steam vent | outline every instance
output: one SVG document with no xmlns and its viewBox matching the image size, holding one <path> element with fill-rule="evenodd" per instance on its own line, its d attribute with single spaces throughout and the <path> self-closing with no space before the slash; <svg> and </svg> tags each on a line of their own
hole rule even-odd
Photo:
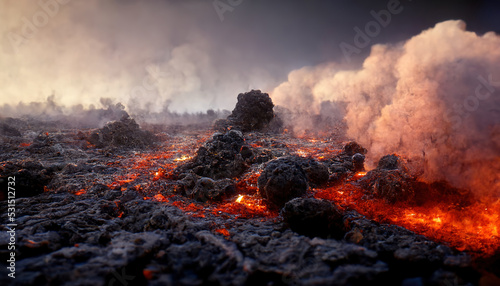
<svg viewBox="0 0 500 286">
<path fill-rule="evenodd" d="M 500 286 L 500 42 L 499 5 L 494 1 L 279 1 L 142 1 L 138 0 L 114 1 L 0 1 L 0 64 L 0 285 L 87 285 L 98 286 L 223 285 L 294 285 Z"/>
</svg>

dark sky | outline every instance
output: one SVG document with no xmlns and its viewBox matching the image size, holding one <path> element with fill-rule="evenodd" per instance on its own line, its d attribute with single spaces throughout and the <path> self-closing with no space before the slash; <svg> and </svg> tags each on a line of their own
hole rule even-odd
<svg viewBox="0 0 500 286">
<path fill-rule="evenodd" d="M 253 49 L 266 52 L 262 54 L 291 65 L 309 65 L 331 60 L 335 61 L 341 59 L 339 46 L 341 42 L 352 44 L 355 34 L 354 27 L 364 28 L 367 22 L 374 21 L 370 11 L 378 12 L 383 9 L 387 10 L 388 0 L 363 1 L 359 0 L 347 1 L 294 1 L 280 0 L 272 1 L 260 0 L 252 1 L 248 0 L 243 2 L 232 11 L 224 13 L 224 21 L 219 24 L 235 26 L 254 36 L 250 44 Z M 485 1 L 433 1 L 401 0 L 402 12 L 396 15 L 392 15 L 390 23 L 375 37 L 371 39 L 373 43 L 385 43 L 405 40 L 425 29 L 429 28 L 442 21 L 452 19 L 463 19 L 467 24 L 467 29 L 481 33 L 489 31 L 500 31 L 500 1 L 489 0 Z M 230 43 L 235 38 L 230 32 L 221 36 L 224 42 Z M 370 50 L 366 47 L 360 55 L 364 57 Z"/>
</svg>

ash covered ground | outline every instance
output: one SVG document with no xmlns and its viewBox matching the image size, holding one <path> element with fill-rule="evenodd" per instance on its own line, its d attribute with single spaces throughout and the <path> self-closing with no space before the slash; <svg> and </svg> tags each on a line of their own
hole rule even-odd
<svg viewBox="0 0 500 286">
<path fill-rule="evenodd" d="M 494 285 L 498 269 L 498 260 L 494 257 L 475 259 L 470 255 L 395 225 L 375 222 L 348 206 L 317 198 L 315 192 L 327 186 L 355 186 L 366 190 L 364 200 L 379 198 L 392 205 L 400 202 L 420 204 L 427 199 L 422 190 L 433 199 L 447 195 L 432 193 L 437 187 L 418 182 L 400 157 L 389 154 L 380 161 L 377 168 L 360 177 L 366 149 L 344 137 L 342 123 L 333 124 L 321 140 L 293 136 L 273 112 L 273 105 L 266 93 L 252 91 L 238 96 L 238 104 L 230 116 L 214 123 L 184 126 L 145 125 L 141 127 L 125 113 L 118 119 L 100 128 L 63 128 L 59 122 L 3 118 L 0 130 L 1 137 L 0 174 L 2 178 L 2 216 L 8 212 L 6 178 L 14 175 L 16 179 L 15 222 L 15 280 L 8 277 L 7 259 L 2 259 L 0 278 L 2 285 L 356 285 Z M 8 257 L 9 229 L 4 215 L 0 239 L 2 257 Z M 465 205 L 470 195 L 462 192 Z"/>
</svg>

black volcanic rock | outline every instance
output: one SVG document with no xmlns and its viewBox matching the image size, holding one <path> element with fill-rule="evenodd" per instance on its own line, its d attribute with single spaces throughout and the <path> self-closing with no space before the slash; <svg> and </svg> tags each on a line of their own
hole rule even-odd
<svg viewBox="0 0 500 286">
<path fill-rule="evenodd" d="M 360 181 L 362 185 L 371 196 L 385 199 L 390 203 L 409 201 L 413 199 L 415 195 L 415 190 L 417 183 L 414 178 L 405 173 L 398 170 L 382 170 L 376 169 L 367 173 Z"/>
<path fill-rule="evenodd" d="M 367 150 L 356 142 L 352 141 L 344 145 L 342 152 L 333 158 L 330 162 L 329 169 L 331 173 L 330 181 L 338 183 L 343 181 L 351 175 L 357 172 L 364 171 L 364 161 Z"/>
<path fill-rule="evenodd" d="M 216 123 L 216 127 L 221 128 L 233 128 L 241 130 L 242 132 L 257 131 L 263 130 L 264 128 L 268 127 L 275 116 L 273 110 L 274 105 L 271 99 L 267 93 L 263 93 L 259 90 L 254 90 L 244 93 L 240 93 L 238 96 L 238 101 L 233 111 L 226 120 L 221 120 Z M 279 129 L 282 124 L 278 119 L 272 127 L 273 129 Z"/>
<path fill-rule="evenodd" d="M 367 153 L 367 149 L 364 148 L 359 144 L 357 142 L 351 141 L 345 145 L 343 149 L 344 149 L 345 154 L 349 155 L 347 156 L 352 156 L 357 153 L 359 153 L 363 155 Z"/>
<path fill-rule="evenodd" d="M 308 186 L 306 173 L 304 171 L 296 161 L 296 158 L 292 157 L 283 157 L 269 162 L 258 179 L 259 190 L 261 194 L 272 206 L 280 208 L 285 205 L 285 203 L 294 198 L 299 197 L 305 194 Z"/>
<path fill-rule="evenodd" d="M 400 170 L 406 173 L 408 173 L 408 168 L 402 158 L 395 154 L 391 154 L 393 155 L 386 155 L 381 158 L 378 163 L 377 169 L 382 170 Z"/>
<path fill-rule="evenodd" d="M 141 152 L 126 148 L 116 148 L 113 152 L 80 147 L 88 145 L 83 136 L 74 137 L 78 131 L 85 135 L 87 130 L 61 130 L 39 123 L 25 128 L 8 123 L 22 132 L 22 138 L 3 136 L 1 167 L 2 176 L 15 174 L 18 186 L 32 184 L 31 180 L 16 174 L 17 170 L 24 169 L 43 178 L 46 171 L 53 172 L 47 191 L 29 198 L 18 197 L 15 203 L 16 233 L 16 285 L 268 285 L 481 285 L 489 282 L 495 286 L 495 276 L 500 277 L 497 255 L 479 260 L 465 253 L 436 242 L 398 226 L 373 221 L 353 210 L 343 210 L 344 226 L 348 233 L 341 239 L 310 238 L 285 227 L 276 216 L 267 216 L 267 212 L 254 216 L 246 215 L 252 203 L 249 199 L 236 204 L 233 196 L 223 198 L 222 203 L 201 203 L 179 195 L 194 188 L 201 177 L 191 172 L 185 173 L 184 179 L 175 182 L 166 169 L 175 157 L 158 149 Z M 287 147 L 280 138 L 255 133 L 258 138 L 250 142 L 254 147 L 240 151 L 246 161 L 263 153 L 266 161 L 286 154 Z M 31 141 L 42 129 L 50 133 L 36 139 L 41 151 L 60 145 L 65 152 L 32 152 L 18 144 Z M 190 143 L 199 139 L 199 133 L 187 133 L 162 142 L 164 147 L 186 143 L 184 136 L 191 136 Z M 4 224 L 4 230 L 0 235 L 2 257 L 9 257 L 9 234 Z M 441 193 L 445 192 L 454 197 L 464 196 L 442 183 L 430 186 Z M 14 284 L 7 267 L 0 271 L 0 285 Z M 0 212 L 7 218 L 10 206 L 5 202 L 0 204 Z M 152 180 L 159 167 L 165 167 L 165 173 L 159 180 Z M 304 202 L 312 211 L 296 213 L 315 216 L 316 209 Z M 254 183 L 253 171 L 251 179 L 245 175 L 241 178 L 249 183 Z M 486 254 L 481 250 L 470 250 L 473 255 Z M 231 180 L 214 180 L 216 186 Z M 452 200 L 449 207 L 463 207 Z M 252 171 L 257 170 L 262 162 L 252 165 Z M 87 192 L 78 195 L 72 191 L 81 189 Z M 180 181 L 184 184 L 180 189 L 174 185 Z M 255 190 L 247 189 L 242 194 L 250 194 Z M 324 159 L 321 163 L 327 164 L 332 159 Z M 132 169 L 137 163 L 141 164 L 140 168 Z"/>
<path fill-rule="evenodd" d="M 31 197 L 40 194 L 44 192 L 44 188 L 52 179 L 54 170 L 45 167 L 37 161 L 22 161 L 18 163 L 8 162 L 2 166 L 0 166 L 0 184 L 2 187 L 2 191 L 0 194 L 0 200 L 5 200 L 8 196 L 8 188 L 10 185 L 12 191 L 15 192 L 15 197 Z"/>
<path fill-rule="evenodd" d="M 95 145 L 100 148 L 107 147 L 143 148 L 150 145 L 155 141 L 155 137 L 151 132 L 142 130 L 136 122 L 126 114 L 118 121 L 110 122 L 100 129 L 91 134 L 88 140 L 91 144 Z"/>
<path fill-rule="evenodd" d="M 226 178 L 232 178 L 241 175 L 248 167 L 241 153 L 242 151 L 245 156 L 252 151 L 247 148 L 241 149 L 244 145 L 244 138 L 241 132 L 236 130 L 231 130 L 225 134 L 219 133 L 215 133 L 211 139 L 205 143 L 205 145 L 199 148 L 195 157 L 191 160 L 176 170 L 176 173 L 183 173 L 190 170 L 199 176 L 211 178 L 215 180 Z"/>
<path fill-rule="evenodd" d="M 313 186 L 319 186 L 324 184 L 328 182 L 329 176 L 329 171 L 327 166 L 323 163 L 319 162 L 312 158 L 296 157 L 292 157 L 295 161 L 304 171 L 306 175 L 309 184 Z"/>
<path fill-rule="evenodd" d="M 0 123 L 0 135 L 18 137 L 22 135 L 20 131 L 17 129 L 5 123 Z"/>
<path fill-rule="evenodd" d="M 216 181 L 210 178 L 202 177 L 196 181 L 195 186 L 191 189 L 186 189 L 186 195 L 194 199 L 204 202 L 209 200 L 214 201 L 220 200 L 223 196 L 231 194 L 234 190 L 234 184 L 232 180 L 228 179 L 224 179 Z"/>
<path fill-rule="evenodd" d="M 382 198 L 391 203 L 413 200 L 421 184 L 417 182 L 415 178 L 409 174 L 408 168 L 401 157 L 394 155 L 386 155 L 379 160 L 377 168 L 369 172 L 360 180 L 361 184 L 371 196 Z"/>
<path fill-rule="evenodd" d="M 352 160 L 355 173 L 356 172 L 364 171 L 365 170 L 364 165 L 365 156 L 359 153 L 357 153 L 352 156 Z"/>
<path fill-rule="evenodd" d="M 310 237 L 335 238 L 339 239 L 343 237 L 345 233 L 343 223 L 343 217 L 341 213 L 331 202 L 312 198 L 295 198 L 285 204 L 284 208 L 281 211 L 284 221 L 293 231 Z"/>
</svg>

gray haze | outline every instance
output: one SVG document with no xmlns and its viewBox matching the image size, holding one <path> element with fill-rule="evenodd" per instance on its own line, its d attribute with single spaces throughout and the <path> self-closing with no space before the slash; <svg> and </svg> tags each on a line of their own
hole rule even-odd
<svg viewBox="0 0 500 286">
<path fill-rule="evenodd" d="M 356 26 L 363 28 L 373 18 L 370 12 L 385 9 L 390 1 L 261 1 L 239 0 L 204 1 L 116 0 L 105 1 L 49 0 L 36 1 L 20 0 L 1 0 L 0 5 L 0 49 L 0 104 L 9 104 L 3 111 L 9 116 L 25 110 L 32 114 L 32 109 L 14 109 L 17 103 L 45 102 L 52 94 L 51 101 L 63 106 L 79 105 L 83 108 L 100 107 L 101 98 L 107 98 L 125 105 L 128 111 L 161 112 L 166 110 L 178 112 L 195 112 L 210 109 L 231 109 L 235 103 L 237 94 L 253 88 L 269 91 L 285 79 L 290 70 L 331 61 L 346 62 L 339 45 L 343 42 L 352 44 Z M 371 40 L 370 44 L 402 41 L 443 20 L 458 18 L 465 20 L 471 29 L 481 32 L 495 29 L 499 23 L 495 16 L 495 2 L 481 1 L 441 1 L 437 4 L 426 4 L 422 1 L 401 0 L 400 4 L 405 10 L 392 18 L 390 24 Z M 370 51 L 369 46 L 352 55 L 350 65 L 360 64 Z M 214 7 L 214 3 L 223 3 L 230 9 L 222 13 Z"/>
</svg>

